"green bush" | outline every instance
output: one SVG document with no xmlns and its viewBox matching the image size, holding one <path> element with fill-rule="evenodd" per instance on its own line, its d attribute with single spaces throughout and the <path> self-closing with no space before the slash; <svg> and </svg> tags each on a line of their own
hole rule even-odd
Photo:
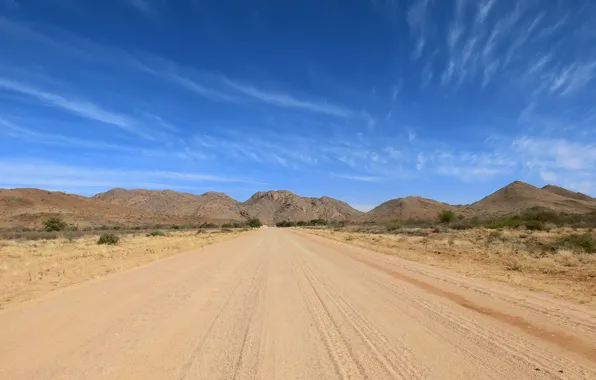
<svg viewBox="0 0 596 380">
<path fill-rule="evenodd" d="M 587 253 L 596 253 L 596 239 L 589 233 L 585 233 L 583 234 L 577 234 L 565 236 L 561 238 L 557 241 L 557 245 L 561 247 L 568 248 L 574 250 L 578 250 L 583 251 Z"/>
<path fill-rule="evenodd" d="M 176 230 L 181 229 L 181 226 L 177 225 L 171 225 L 170 228 Z"/>
<path fill-rule="evenodd" d="M 148 237 L 165 236 L 166 236 L 164 232 L 157 230 L 159 231 L 154 231 L 147 234 L 146 236 Z"/>
<path fill-rule="evenodd" d="M 229 229 L 234 227 L 232 223 L 225 223 L 220 226 L 224 229 Z"/>
<path fill-rule="evenodd" d="M 442 223 L 449 223 L 457 219 L 457 214 L 456 216 L 455 212 L 448 210 L 444 210 L 439 213 L 439 221 Z"/>
<path fill-rule="evenodd" d="M 533 221 L 528 221 L 523 223 L 523 224 L 528 230 L 535 231 L 543 231 L 548 230 L 543 222 L 536 220 L 531 220 Z"/>
<path fill-rule="evenodd" d="M 99 238 L 97 242 L 97 244 L 102 245 L 114 245 L 118 243 L 119 239 L 119 237 L 113 234 L 102 234 Z"/>
<path fill-rule="evenodd" d="M 327 220 L 326 220 L 319 218 L 318 219 L 314 219 L 309 222 L 309 223 L 311 226 L 326 225 L 328 224 Z"/>
<path fill-rule="evenodd" d="M 389 232 L 395 231 L 401 229 L 403 226 L 401 222 L 402 221 L 394 220 L 396 221 L 391 221 L 386 224 L 386 230 Z"/>
<path fill-rule="evenodd" d="M 283 228 L 288 227 L 292 227 L 296 226 L 296 222 L 287 221 L 287 220 L 285 221 L 279 222 L 275 225 L 278 227 L 282 227 Z"/>
<path fill-rule="evenodd" d="M 246 224 L 249 227 L 254 228 L 258 228 L 262 226 L 262 223 L 259 218 L 252 218 L 248 220 Z"/>
<path fill-rule="evenodd" d="M 68 224 L 61 219 L 56 217 L 53 217 L 43 222 L 45 232 L 54 232 L 61 231 L 65 230 L 68 226 Z"/>
</svg>

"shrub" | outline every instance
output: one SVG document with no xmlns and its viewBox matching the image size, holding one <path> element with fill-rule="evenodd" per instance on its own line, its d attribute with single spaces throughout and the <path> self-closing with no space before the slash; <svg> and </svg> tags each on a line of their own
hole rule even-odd
<svg viewBox="0 0 596 380">
<path fill-rule="evenodd" d="M 146 236 L 149 237 L 161 236 L 165 236 L 165 232 L 164 234 L 163 232 L 158 230 L 159 231 L 154 231 L 147 234 Z"/>
<path fill-rule="evenodd" d="M 276 225 L 276 227 L 283 227 L 281 228 L 288 227 L 292 227 L 296 226 L 296 223 L 294 222 L 289 221 L 285 220 L 287 221 L 278 222 Z"/>
<path fill-rule="evenodd" d="M 62 231 L 66 229 L 68 225 L 68 224 L 61 219 L 56 217 L 53 217 L 43 222 L 44 228 L 45 231 L 49 232 L 53 232 Z"/>
<path fill-rule="evenodd" d="M 327 220 L 322 219 L 318 218 L 320 219 L 315 219 L 311 220 L 309 224 L 312 226 L 325 225 L 329 224 L 328 223 Z"/>
<path fill-rule="evenodd" d="M 299 221 L 295 224 L 298 226 L 303 227 L 308 225 L 309 224 L 305 221 Z"/>
<path fill-rule="evenodd" d="M 577 234 L 565 236 L 561 238 L 557 241 L 557 245 L 561 247 L 569 248 L 575 250 L 579 250 L 583 251 L 587 253 L 596 253 L 596 240 L 590 233 L 585 233 L 581 235 Z"/>
<path fill-rule="evenodd" d="M 181 226 L 177 225 L 171 225 L 170 228 L 176 230 L 181 229 Z"/>
<path fill-rule="evenodd" d="M 457 214 L 456 216 L 455 212 L 448 210 L 444 210 L 439 213 L 439 221 L 442 223 L 449 223 L 457 219 Z"/>
<path fill-rule="evenodd" d="M 396 221 L 391 221 L 386 224 L 386 230 L 389 232 L 395 231 L 400 229 L 403 227 L 401 221 L 400 221 L 394 220 Z"/>
<path fill-rule="evenodd" d="M 119 237 L 113 234 L 102 234 L 99 238 L 97 242 L 97 244 L 102 245 L 114 245 L 118 243 L 119 239 Z"/>
<path fill-rule="evenodd" d="M 262 226 L 262 223 L 259 218 L 251 218 L 246 223 L 248 227 L 254 228 L 258 228 Z"/>
<path fill-rule="evenodd" d="M 224 229 L 228 229 L 233 228 L 233 224 L 231 223 L 225 223 L 220 226 Z"/>
<path fill-rule="evenodd" d="M 548 230 L 543 222 L 536 220 L 531 220 L 533 221 L 528 221 L 523 224 L 526 228 L 527 230 L 534 231 L 543 231 Z"/>
</svg>

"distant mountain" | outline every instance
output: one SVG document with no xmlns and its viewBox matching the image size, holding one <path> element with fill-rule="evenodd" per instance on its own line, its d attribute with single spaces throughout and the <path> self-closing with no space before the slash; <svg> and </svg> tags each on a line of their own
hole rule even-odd
<svg viewBox="0 0 596 380">
<path fill-rule="evenodd" d="M 210 222 L 243 221 L 250 217 L 257 217 L 267 224 L 273 224 L 284 220 L 293 221 L 318 219 L 335 220 L 350 220 L 356 222 L 381 222 L 398 219 L 436 220 L 438 213 L 444 210 L 452 210 L 466 218 L 472 217 L 487 218 L 511 214 L 535 207 L 548 208 L 559 212 L 576 213 L 596 212 L 596 199 L 581 193 L 577 193 L 550 184 L 541 189 L 523 182 L 516 181 L 470 205 L 452 205 L 416 196 L 393 199 L 383 203 L 367 213 L 362 213 L 344 202 L 326 196 L 319 198 L 302 197 L 286 190 L 258 192 L 242 204 L 223 193 L 211 192 L 199 195 L 168 190 L 128 190 L 116 188 L 89 198 L 71 194 L 34 189 L 0 189 L 0 227 L 18 226 L 39 227 L 44 219 L 57 214 L 68 222 L 81 226 L 109 224 L 132 225 L 144 225 L 153 223 L 174 224 Z"/>
<path fill-rule="evenodd" d="M 42 221 L 53 216 L 59 216 L 68 222 L 82 226 L 89 225 L 118 224 L 135 224 L 150 223 L 158 219 L 166 219 L 175 223 L 178 218 L 162 218 L 127 207 L 112 204 L 98 200 L 72 194 L 34 189 L 22 188 L 20 189 L 0 189 L 0 225 L 7 227 L 14 226 L 39 227 Z"/>
<path fill-rule="evenodd" d="M 242 220 L 241 209 L 241 203 L 235 200 L 223 193 L 211 192 L 200 195 L 193 194 L 168 190 L 145 190 L 141 189 L 131 190 L 127 190 L 119 188 L 115 188 L 106 192 L 97 194 L 93 198 L 115 204 L 137 209 L 146 212 L 184 217 L 197 217 L 198 219 L 221 220 Z"/>
<path fill-rule="evenodd" d="M 366 215 L 366 219 L 374 221 L 403 220 L 435 220 L 440 212 L 446 210 L 456 210 L 456 207 L 448 204 L 425 198 L 416 196 L 408 196 L 408 197 L 393 199 L 383 203 L 370 211 Z"/>
<path fill-rule="evenodd" d="M 580 192 L 574 192 L 558 186 L 552 185 L 547 185 L 541 188 L 543 190 L 562 196 L 575 199 L 586 201 L 596 201 L 596 199 L 589 196 Z"/>
<path fill-rule="evenodd" d="M 252 217 L 258 217 L 264 223 L 271 224 L 286 220 L 292 221 L 309 220 L 321 218 L 328 220 L 345 220 L 357 217 L 363 213 L 353 208 L 346 203 L 329 197 L 315 198 L 301 197 L 289 191 L 281 190 L 277 191 L 257 192 L 243 204 L 245 212 Z"/>
<path fill-rule="evenodd" d="M 505 215 L 510 214 L 534 207 L 539 207 L 548 208 L 559 212 L 578 213 L 584 213 L 596 210 L 596 203 L 589 202 L 572 197 L 564 196 L 554 192 L 538 188 L 529 184 L 519 181 L 515 181 L 465 208 L 469 212 L 475 216 L 481 217 Z M 562 189 L 570 193 L 568 190 Z"/>
<path fill-rule="evenodd" d="M 346 203 L 329 197 L 315 198 L 301 197 L 288 191 L 276 191 L 258 192 L 245 202 L 241 203 L 222 193 L 211 192 L 200 195 L 171 191 L 145 190 L 128 190 L 117 188 L 104 193 L 97 194 L 93 198 L 108 202 L 112 204 L 133 208 L 146 212 L 185 217 L 195 217 L 215 221 L 240 221 L 250 217 L 259 217 L 263 223 L 271 224 L 285 220 L 297 221 L 321 218 L 331 220 L 345 220 L 361 214 Z"/>
</svg>

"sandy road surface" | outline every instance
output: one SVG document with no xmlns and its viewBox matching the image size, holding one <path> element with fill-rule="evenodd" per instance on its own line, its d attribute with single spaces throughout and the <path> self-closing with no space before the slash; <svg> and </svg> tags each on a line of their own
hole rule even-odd
<svg viewBox="0 0 596 380">
<path fill-rule="evenodd" d="M 302 232 L 265 228 L 239 238 L 60 291 L 0 312 L 0 379 L 368 379 L 596 379 L 596 311 L 540 295 L 515 291 L 502 285 L 475 281 L 433 268 L 360 249 Z"/>
</svg>

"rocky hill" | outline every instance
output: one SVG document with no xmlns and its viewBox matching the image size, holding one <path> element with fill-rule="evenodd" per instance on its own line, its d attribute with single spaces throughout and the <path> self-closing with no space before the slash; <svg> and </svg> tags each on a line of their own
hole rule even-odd
<svg viewBox="0 0 596 380">
<path fill-rule="evenodd" d="M 34 189 L 0 189 L 0 227 L 12 227 L 16 226 L 39 227 L 42 221 L 51 216 L 60 216 L 70 223 L 80 226 L 109 224 L 130 225 L 145 225 L 154 223 L 175 224 L 211 222 L 244 221 L 250 217 L 257 217 L 267 224 L 274 224 L 281 221 L 303 221 L 315 219 L 379 222 L 398 219 L 434 220 L 440 211 L 451 210 L 465 217 L 491 218 L 511 214 L 534 207 L 540 207 L 568 213 L 583 213 L 596 212 L 596 199 L 581 193 L 577 193 L 550 184 L 541 189 L 523 182 L 515 181 L 471 205 L 455 206 L 429 199 L 415 196 L 393 199 L 383 203 L 367 213 L 362 213 L 344 202 L 329 197 L 313 198 L 299 196 L 286 190 L 258 192 L 244 202 L 239 202 L 223 193 L 211 192 L 200 195 L 164 190 L 128 190 L 117 188 L 89 198 L 71 194 Z"/>
<path fill-rule="evenodd" d="M 551 209 L 559 212 L 576 213 L 584 213 L 596 210 L 596 203 L 577 199 L 576 197 L 568 197 L 543 189 L 538 188 L 529 184 L 519 181 L 515 181 L 484 198 L 466 207 L 464 210 L 474 216 L 480 217 L 499 216 L 510 214 L 534 207 L 539 207 Z M 569 190 L 564 191 L 571 193 Z"/>
<path fill-rule="evenodd" d="M 68 222 L 79 226 L 113 224 L 125 224 L 134 225 L 163 219 L 167 222 L 177 223 L 178 218 L 164 218 L 124 206 L 112 204 L 103 201 L 72 194 L 35 189 L 21 188 L 23 189 L 0 189 L 0 226 L 5 227 L 21 226 L 26 227 L 39 227 L 42 221 L 53 216 L 59 216 Z"/>
<path fill-rule="evenodd" d="M 393 199 L 383 203 L 370 211 L 366 215 L 366 219 L 372 221 L 403 220 L 431 220 L 436 218 L 440 211 L 449 210 L 455 210 L 456 207 L 448 204 L 425 198 L 416 196 L 408 196 L 408 197 Z"/>
<path fill-rule="evenodd" d="M 272 224 L 285 220 L 294 221 L 318 219 L 319 218 L 329 220 L 346 220 L 359 216 L 361 212 L 353 208 L 346 203 L 329 197 L 315 198 L 301 197 L 289 191 L 282 190 L 278 191 L 257 192 L 243 204 L 245 212 L 252 217 L 258 217 L 263 223 Z"/>
<path fill-rule="evenodd" d="M 241 203 L 235 200 L 223 193 L 210 192 L 199 195 L 168 190 L 145 190 L 141 189 L 133 190 L 127 190 L 119 188 L 115 188 L 106 192 L 97 194 L 93 198 L 108 202 L 112 204 L 125 206 L 146 212 L 184 217 L 195 217 L 199 219 L 212 220 L 240 220 L 244 218 L 241 214 L 242 208 Z"/>
</svg>

